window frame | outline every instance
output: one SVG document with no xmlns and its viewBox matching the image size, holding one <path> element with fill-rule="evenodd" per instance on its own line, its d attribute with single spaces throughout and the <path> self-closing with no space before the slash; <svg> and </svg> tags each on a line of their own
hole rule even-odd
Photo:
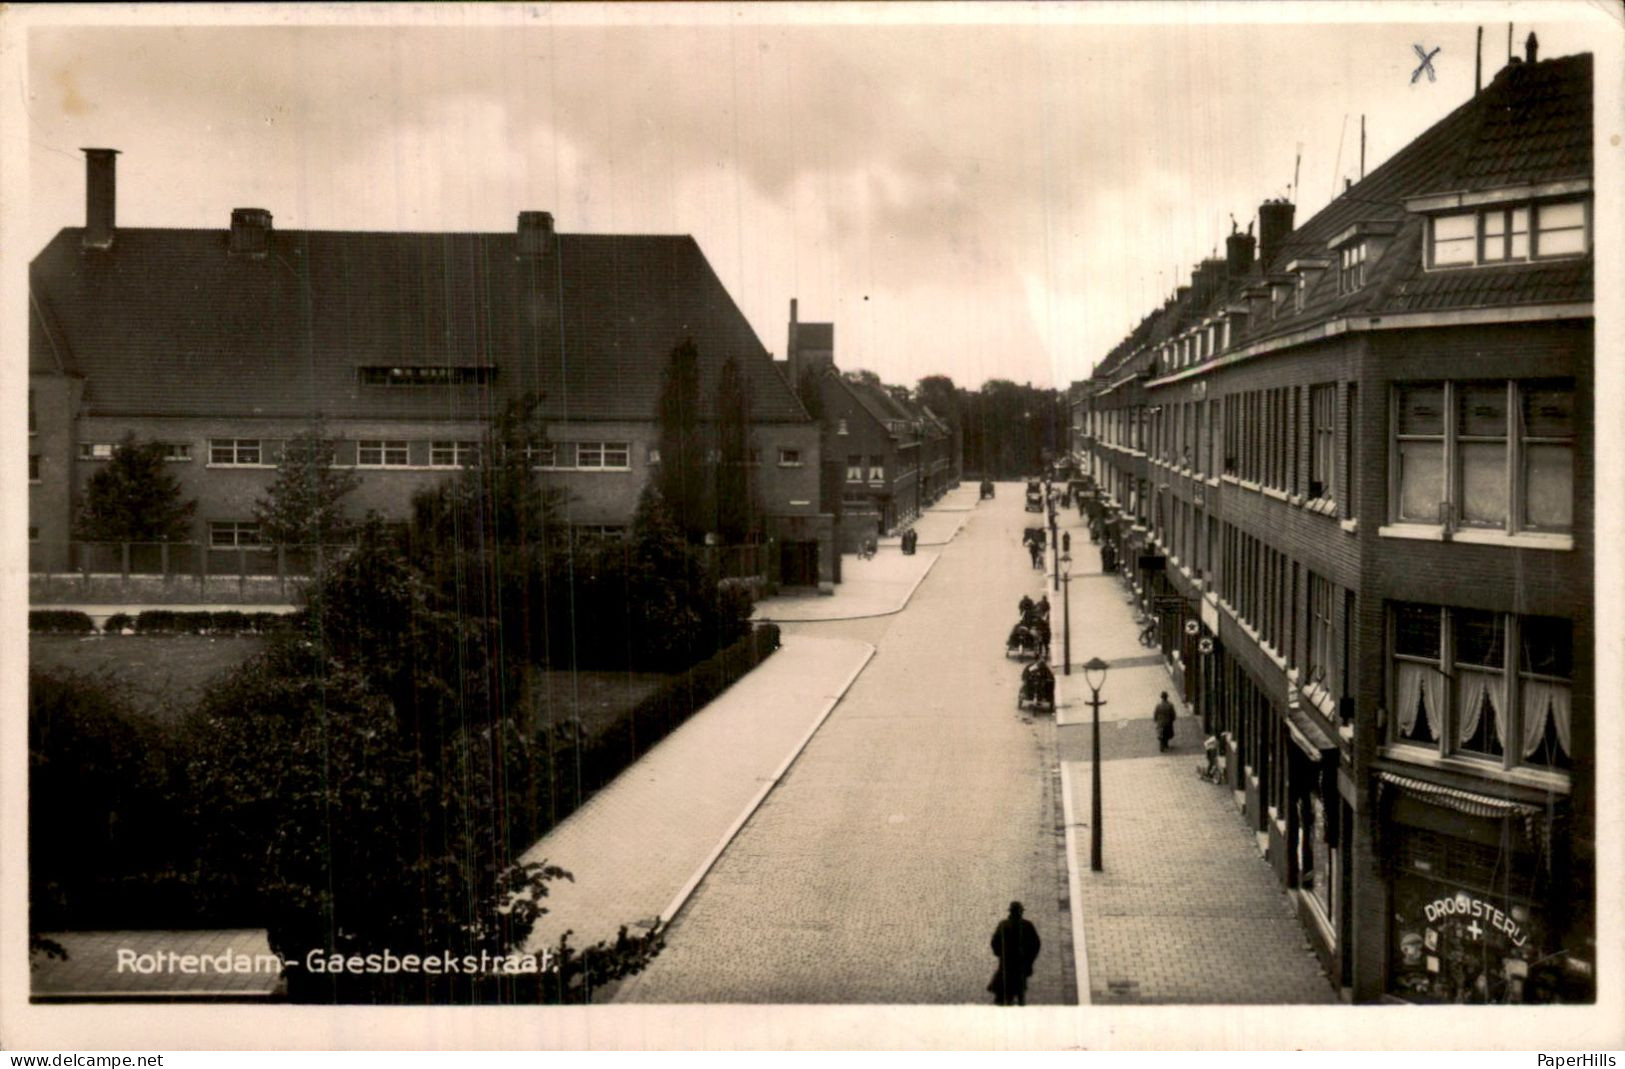
<svg viewBox="0 0 1625 1069">
<path fill-rule="evenodd" d="M 1573 517 L 1575 486 L 1574 458 L 1577 434 L 1572 422 L 1577 384 L 1572 378 L 1533 379 L 1474 379 L 1420 380 L 1390 383 L 1389 395 L 1389 467 L 1387 523 L 1398 526 L 1440 528 L 1449 533 L 1472 532 L 1507 536 L 1542 535 L 1572 538 L 1575 528 Z M 1490 441 L 1502 442 L 1502 473 L 1507 492 L 1505 520 L 1499 525 L 1467 522 L 1462 518 L 1465 488 L 1461 446 Z M 1569 459 L 1570 523 L 1566 526 L 1536 524 L 1528 521 L 1529 479 L 1525 469 L 1530 446 L 1567 447 Z M 1401 516 L 1400 446 L 1407 441 L 1438 441 L 1442 462 L 1439 511 L 1432 519 Z M 1505 438 L 1461 434 L 1460 409 L 1465 388 L 1501 384 L 1506 388 Z M 1570 402 L 1570 426 L 1568 435 L 1528 435 L 1523 414 L 1525 398 L 1534 391 L 1569 394 Z M 1442 410 L 1440 434 L 1400 434 L 1401 401 L 1405 388 L 1442 387 Z"/>
<path fill-rule="evenodd" d="M 263 532 L 259 523 L 252 521 L 210 521 L 208 549 L 226 549 L 263 548 L 266 544 L 263 539 Z M 221 541 L 219 536 L 229 532 L 231 541 Z"/>
<path fill-rule="evenodd" d="M 436 439 L 429 443 L 429 466 L 433 468 L 452 469 L 461 469 L 473 466 L 478 466 L 480 458 L 480 443 L 472 440 L 452 440 Z"/>
<path fill-rule="evenodd" d="M 1570 645 L 1569 675 L 1565 677 L 1546 672 L 1523 670 L 1521 633 L 1546 617 L 1494 610 L 1501 662 L 1500 667 L 1479 665 L 1461 660 L 1458 637 L 1459 617 L 1484 610 L 1389 600 L 1385 606 L 1385 707 L 1391 711 L 1382 742 L 1387 754 L 1396 758 L 1453 763 L 1460 767 L 1498 774 L 1563 783 L 1569 783 L 1577 755 L 1564 750 L 1569 765 L 1541 763 L 1523 754 L 1525 725 L 1524 690 L 1530 681 L 1567 687 L 1572 696 L 1574 681 L 1573 655 L 1574 623 L 1567 619 Z M 1498 676 L 1508 738 L 1499 739 L 1500 755 L 1467 748 L 1460 738 L 1462 683 L 1467 672 Z M 1431 742 L 1410 740 L 1400 735 L 1397 666 L 1401 663 L 1420 663 L 1439 673 L 1443 681 L 1439 689 L 1442 708 L 1436 711 L 1438 738 Z M 1438 657 L 1431 659 L 1397 652 L 1397 617 L 1406 605 L 1433 610 L 1438 620 Z M 1547 732 L 1554 730 L 1548 720 Z M 1485 709 L 1481 716 L 1493 715 Z"/>
<path fill-rule="evenodd" d="M 388 439 L 356 439 L 356 467 L 368 469 L 400 469 L 410 467 L 410 440 Z M 370 452 L 377 458 L 372 460 L 367 459 Z M 398 454 L 398 459 L 392 459 L 392 454 Z"/>
<path fill-rule="evenodd" d="M 1428 269 L 1446 270 L 1478 266 L 1491 266 L 1582 257 L 1592 252 L 1594 240 L 1594 211 L 1592 197 L 1565 197 L 1519 200 L 1462 211 L 1441 212 L 1428 215 L 1424 266 Z M 1439 221 L 1471 220 L 1471 237 L 1445 238 L 1453 247 L 1467 241 L 1470 259 L 1441 262 L 1438 255 L 1440 240 L 1437 235 Z M 1540 251 L 1541 233 L 1578 233 L 1580 248 L 1554 253 Z M 1545 210 L 1578 207 L 1578 224 L 1541 228 L 1541 215 Z M 1497 230 L 1491 234 L 1492 221 Z"/>
<path fill-rule="evenodd" d="M 232 467 L 255 468 L 274 467 L 266 459 L 270 451 L 267 439 L 255 438 L 210 438 L 209 442 L 209 467 Z M 253 459 L 244 459 L 246 453 L 252 451 Z M 223 453 L 231 459 L 221 459 Z"/>
</svg>

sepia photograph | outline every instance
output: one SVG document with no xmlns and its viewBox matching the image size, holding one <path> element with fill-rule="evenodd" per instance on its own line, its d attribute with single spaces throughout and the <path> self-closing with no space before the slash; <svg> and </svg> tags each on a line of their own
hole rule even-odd
<svg viewBox="0 0 1625 1069">
<path fill-rule="evenodd" d="M 1622 9 L 1586 3 L 1236 4 L 13 5 L 0 12 L 0 373 L 5 439 L 0 1044 L 12 1050 L 290 1048 L 1619 1049 L 1622 1045 L 1620 722 L 1597 708 L 1621 683 L 1619 542 L 1619 376 L 1593 353 L 1619 349 Z"/>
</svg>

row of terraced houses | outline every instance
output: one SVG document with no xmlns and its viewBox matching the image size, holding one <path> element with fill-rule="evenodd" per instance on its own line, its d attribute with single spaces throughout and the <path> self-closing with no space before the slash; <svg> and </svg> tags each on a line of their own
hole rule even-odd
<svg viewBox="0 0 1625 1069">
<path fill-rule="evenodd" d="M 1217 738 L 1236 807 L 1292 898 L 1328 973 L 1350 1000 L 1424 1003 L 1586 1001 L 1595 987 L 1593 559 L 1593 256 L 1591 56 L 1537 61 L 1535 40 L 1472 98 L 1299 225 L 1287 200 L 1262 203 L 1253 228 L 1227 236 L 1224 258 L 1207 260 L 1070 391 L 1074 454 L 1094 481 L 1129 583 L 1160 626 L 1161 646 L 1188 700 Z"/>
<path fill-rule="evenodd" d="M 278 230 L 266 209 L 235 208 L 223 229 L 122 228 L 116 225 L 116 149 L 86 149 L 86 225 L 62 229 L 30 265 L 29 539 L 33 601 L 227 601 L 284 598 L 308 557 L 265 544 L 253 514 L 273 479 L 283 444 L 317 426 L 338 444 L 335 460 L 363 476 L 346 508 L 403 519 L 414 491 L 470 463 L 506 404 L 536 395 L 549 444 L 537 458 L 538 479 L 567 491 L 566 521 L 580 538 L 618 537 L 627 531 L 640 492 L 659 463 L 657 400 L 668 355 L 687 339 L 699 353 L 702 429 L 709 427 L 719 371 L 733 358 L 749 383 L 753 463 L 762 517 L 753 552 L 735 557 L 773 585 L 828 589 L 839 576 L 839 555 L 865 536 L 900 529 L 958 480 L 958 436 L 934 414 L 898 391 L 850 386 L 867 407 L 815 420 L 690 236 L 561 234 L 549 212 L 521 211 L 515 230 L 503 233 L 396 233 Z M 91 545 L 75 542 L 74 519 L 90 477 L 129 436 L 164 443 L 184 497 L 198 502 L 191 539 L 162 545 Z M 791 323 L 791 346 L 808 334 L 833 372 L 833 325 Z"/>
</svg>

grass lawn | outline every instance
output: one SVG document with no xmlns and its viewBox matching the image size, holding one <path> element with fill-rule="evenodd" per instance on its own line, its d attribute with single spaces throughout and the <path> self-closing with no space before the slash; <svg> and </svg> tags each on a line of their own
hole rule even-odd
<svg viewBox="0 0 1625 1069">
<path fill-rule="evenodd" d="M 207 687 L 265 648 L 265 637 L 253 635 L 114 635 L 86 637 L 36 634 L 29 637 L 30 666 L 49 669 L 67 670 L 83 676 L 106 679 L 127 700 L 133 710 L 166 722 L 179 722 L 191 709 Z"/>
<path fill-rule="evenodd" d="M 190 711 L 207 686 L 266 647 L 263 635 L 176 635 L 117 635 L 86 637 L 66 635 L 30 635 L 30 664 L 35 667 L 70 670 L 85 676 L 106 678 L 135 710 L 165 722 L 177 722 Z M 551 670 L 535 674 L 539 720 L 566 721 L 579 714 L 587 734 L 594 735 L 615 722 L 623 713 L 669 678 L 661 673 Z"/>
<path fill-rule="evenodd" d="M 670 677 L 661 673 L 619 671 L 551 670 L 538 672 L 534 677 L 539 722 L 562 722 L 579 715 L 587 736 L 596 735 L 620 719 L 623 713 L 656 689 Z"/>
</svg>

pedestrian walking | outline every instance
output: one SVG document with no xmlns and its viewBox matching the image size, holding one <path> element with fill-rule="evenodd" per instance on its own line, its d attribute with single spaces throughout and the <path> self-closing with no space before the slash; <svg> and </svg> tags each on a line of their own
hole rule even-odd
<svg viewBox="0 0 1625 1069">
<path fill-rule="evenodd" d="M 1034 542 L 1028 545 L 1029 552 L 1033 569 L 1043 570 L 1043 549 L 1038 543 Z"/>
<path fill-rule="evenodd" d="M 1041 948 L 1041 941 L 1035 926 L 1023 917 L 1023 906 L 1018 900 L 1010 903 L 1008 915 L 997 924 L 991 940 L 991 950 L 1000 962 L 987 989 L 993 995 L 998 1006 L 1024 1005 L 1028 981 Z"/>
<path fill-rule="evenodd" d="M 1175 709 L 1169 700 L 1167 692 L 1161 692 L 1160 700 L 1154 710 L 1153 717 L 1160 751 L 1166 751 L 1173 736 L 1174 732 Z"/>
</svg>

